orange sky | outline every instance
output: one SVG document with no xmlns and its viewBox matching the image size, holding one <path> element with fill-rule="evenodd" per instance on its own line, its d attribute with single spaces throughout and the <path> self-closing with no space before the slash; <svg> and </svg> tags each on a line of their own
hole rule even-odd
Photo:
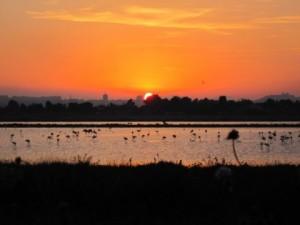
<svg viewBox="0 0 300 225">
<path fill-rule="evenodd" d="M 226 95 L 237 98 L 243 97 L 254 98 L 267 94 L 287 92 L 300 96 L 300 0 L 163 0 L 116 0 L 112 1 L 102 0 L 14 0 L 1 0 L 0 5 L 0 94 L 45 95 L 57 95 L 88 98 L 96 98 L 105 92 L 114 97 L 132 97 L 150 91 L 164 96 L 179 95 L 189 95 L 195 97 Z"/>
</svg>

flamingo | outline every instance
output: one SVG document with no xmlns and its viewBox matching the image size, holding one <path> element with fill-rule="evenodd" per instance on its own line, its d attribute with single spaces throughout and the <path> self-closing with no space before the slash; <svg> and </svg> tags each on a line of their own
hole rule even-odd
<svg viewBox="0 0 300 225">
<path fill-rule="evenodd" d="M 129 158 L 129 165 L 132 166 L 132 158 Z"/>
<path fill-rule="evenodd" d="M 263 148 L 264 143 L 262 142 L 260 142 L 260 146 L 262 150 Z"/>
</svg>

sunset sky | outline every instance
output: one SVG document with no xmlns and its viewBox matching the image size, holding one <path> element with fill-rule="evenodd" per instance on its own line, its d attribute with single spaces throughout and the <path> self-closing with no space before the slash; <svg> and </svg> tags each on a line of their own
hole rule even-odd
<svg viewBox="0 0 300 225">
<path fill-rule="evenodd" d="M 138 0 L 0 0 L 0 94 L 19 95 L 57 95 L 87 98 L 96 98 L 105 92 L 115 98 L 126 98 L 150 92 L 157 93 L 163 96 L 184 95 L 195 97 L 214 97 L 220 95 L 226 95 L 236 98 L 256 98 L 264 95 L 285 92 L 300 95 L 300 0 Z"/>
</svg>

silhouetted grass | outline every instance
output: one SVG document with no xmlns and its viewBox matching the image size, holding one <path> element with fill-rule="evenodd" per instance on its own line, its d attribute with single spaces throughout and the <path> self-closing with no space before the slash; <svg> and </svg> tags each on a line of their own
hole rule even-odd
<svg viewBox="0 0 300 225">
<path fill-rule="evenodd" d="M 180 164 L 165 162 L 134 166 L 124 165 L 91 165 L 88 160 L 82 160 L 78 163 L 46 162 L 35 164 L 25 164 L 20 159 L 15 162 L 0 162 L 0 224 L 41 224 L 45 225 L 56 224 L 82 224 L 86 225 L 93 224 L 211 224 L 299 224 L 300 180 L 300 166 L 290 165 L 281 165 L 254 167 L 244 165 L 240 167 L 216 165 L 208 167 L 193 166 L 187 167 Z"/>
</svg>

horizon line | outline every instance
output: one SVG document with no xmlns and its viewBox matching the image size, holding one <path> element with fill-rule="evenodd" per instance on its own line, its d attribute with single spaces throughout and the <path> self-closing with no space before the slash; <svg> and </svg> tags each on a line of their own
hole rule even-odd
<svg viewBox="0 0 300 225">
<path fill-rule="evenodd" d="M 60 100 L 64 101 L 69 100 L 90 101 L 95 101 L 104 100 L 101 98 L 105 95 L 107 95 L 108 97 L 108 101 L 119 101 L 134 100 L 140 97 L 144 98 L 144 94 L 140 94 L 135 96 L 127 97 L 117 97 L 109 98 L 110 94 L 108 93 L 104 93 L 99 95 L 98 98 L 94 97 L 87 97 L 73 96 L 65 97 L 62 95 L 26 95 L 27 94 L 16 95 L 4 94 L 0 93 L 0 97 L 17 98 L 22 98 L 20 97 L 27 98 L 60 98 Z M 182 98 L 187 97 L 193 99 L 217 99 L 224 96 L 228 99 L 231 100 L 259 100 L 266 97 L 270 97 L 288 95 L 291 97 L 300 98 L 300 96 L 294 94 L 289 92 L 283 92 L 274 94 L 274 93 L 267 94 L 256 98 L 250 97 L 234 97 L 223 94 L 216 96 L 197 96 L 197 97 L 189 95 L 161 95 L 155 92 L 152 94 L 160 96 L 163 100 L 165 98 L 170 99 L 174 97 L 178 97 Z"/>
</svg>

